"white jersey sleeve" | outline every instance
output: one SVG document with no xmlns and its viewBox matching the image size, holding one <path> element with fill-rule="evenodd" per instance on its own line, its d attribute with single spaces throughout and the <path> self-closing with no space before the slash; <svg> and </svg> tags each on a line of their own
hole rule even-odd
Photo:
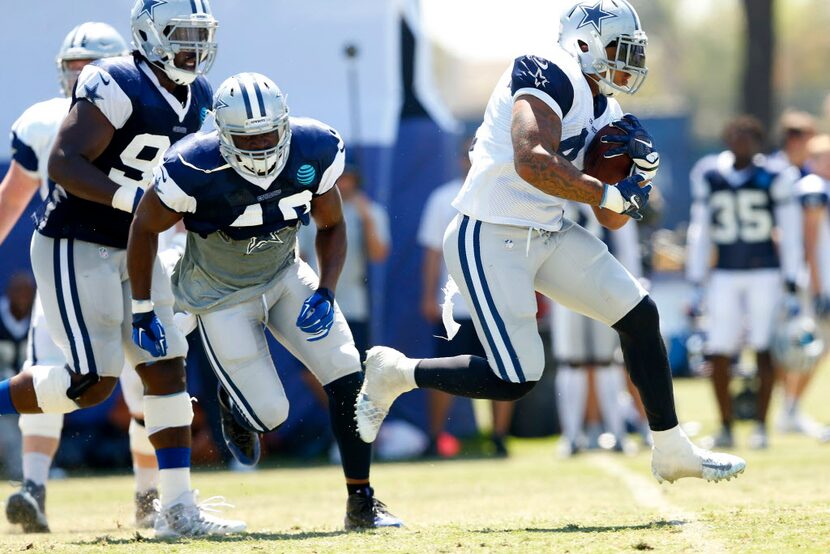
<svg viewBox="0 0 830 554">
<path fill-rule="evenodd" d="M 801 171 L 796 166 L 789 166 L 782 170 L 775 179 L 772 185 L 772 196 L 775 201 L 774 216 L 780 237 L 779 246 L 781 265 L 785 280 L 793 283 L 797 283 L 805 265 L 803 247 L 803 219 L 801 207 L 794 187 L 801 177 Z"/>
<path fill-rule="evenodd" d="M 153 171 L 153 183 L 158 197 L 162 204 L 172 211 L 180 214 L 187 213 L 195 213 L 197 206 L 197 202 L 196 198 L 186 193 L 175 181 L 169 174 L 164 165 L 159 165 Z"/>
<path fill-rule="evenodd" d="M 48 192 L 47 184 L 48 180 L 48 158 L 56 136 L 61 124 L 65 118 L 70 104 L 70 98 L 55 98 L 35 104 L 26 110 L 14 123 L 11 130 L 11 139 L 12 159 L 24 170 L 41 181 L 41 197 L 44 198 Z"/>
<path fill-rule="evenodd" d="M 332 162 L 324 172 L 317 190 L 317 195 L 322 195 L 333 187 L 342 174 L 345 168 L 345 146 L 343 140 L 336 132 L 332 130 L 335 134 L 338 141 L 337 148 L 337 152 Z"/>
<path fill-rule="evenodd" d="M 78 79 L 75 89 L 74 95 L 76 99 L 85 99 L 97 107 L 108 119 L 115 129 L 119 129 L 126 123 L 133 111 L 133 106 L 131 100 L 109 73 L 95 65 L 91 64 L 84 67 Z"/>
</svg>

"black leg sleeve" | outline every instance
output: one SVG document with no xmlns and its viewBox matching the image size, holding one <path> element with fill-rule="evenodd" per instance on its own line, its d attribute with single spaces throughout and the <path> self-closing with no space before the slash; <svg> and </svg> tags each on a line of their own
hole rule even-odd
<svg viewBox="0 0 830 554">
<path fill-rule="evenodd" d="M 360 439 L 356 428 L 355 407 L 357 396 L 363 381 L 363 372 L 356 372 L 340 378 L 324 386 L 329 399 L 329 408 L 332 427 L 340 452 L 344 473 L 347 478 L 361 480 L 369 478 L 372 451 L 371 446 Z"/>
<path fill-rule="evenodd" d="M 661 336 L 659 326 L 659 315 L 656 305 L 650 297 L 646 296 L 642 301 L 619 321 L 612 326 L 619 334 L 626 367 L 633 382 L 640 394 L 647 416 L 650 428 L 655 431 L 663 431 L 675 427 L 678 423 L 674 402 L 671 373 L 666 349 Z"/>
<path fill-rule="evenodd" d="M 477 356 L 463 355 L 449 358 L 437 358 L 421 360 L 415 370 L 414 375 L 418 387 L 435 389 L 455 395 L 473 398 L 499 400 L 517 400 L 526 394 L 535 386 L 536 382 L 532 381 L 521 383 L 515 383 L 503 380 L 492 371 L 486 359 Z"/>
</svg>

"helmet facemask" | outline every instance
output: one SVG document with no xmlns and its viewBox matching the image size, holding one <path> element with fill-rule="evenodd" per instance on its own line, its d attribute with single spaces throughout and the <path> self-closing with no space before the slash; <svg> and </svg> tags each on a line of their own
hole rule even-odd
<svg viewBox="0 0 830 554">
<path fill-rule="evenodd" d="M 214 64 L 217 48 L 215 34 L 217 26 L 216 22 L 210 15 L 193 15 L 187 18 L 174 18 L 169 21 L 159 39 L 160 48 L 164 50 L 165 56 L 159 60 L 167 76 L 176 83 L 180 85 L 189 85 L 200 75 L 206 74 Z M 175 63 L 176 56 L 183 53 L 190 54 L 189 58 L 194 60 L 192 67 L 178 67 Z"/>
<path fill-rule="evenodd" d="M 607 46 L 616 46 L 614 59 L 607 58 L 595 61 L 594 66 L 603 68 L 592 74 L 598 85 L 601 93 L 607 96 L 611 96 L 617 92 L 622 92 L 628 94 L 635 94 L 640 88 L 644 82 L 648 73 L 648 69 L 645 65 L 645 51 L 647 40 L 643 32 L 641 37 L 622 35 L 617 38 L 616 45 L 611 44 Z M 617 72 L 627 73 L 630 77 L 626 84 L 616 84 Z"/>
<path fill-rule="evenodd" d="M 238 172 L 259 178 L 275 178 L 283 168 L 288 157 L 291 133 L 288 122 L 288 114 L 286 113 L 275 121 L 263 117 L 261 121 L 249 120 L 247 128 L 228 125 L 223 125 L 219 128 L 220 142 L 220 152 L 230 166 Z M 258 136 L 272 133 L 276 135 L 273 146 L 262 149 L 247 149 L 237 145 L 237 138 Z"/>
</svg>

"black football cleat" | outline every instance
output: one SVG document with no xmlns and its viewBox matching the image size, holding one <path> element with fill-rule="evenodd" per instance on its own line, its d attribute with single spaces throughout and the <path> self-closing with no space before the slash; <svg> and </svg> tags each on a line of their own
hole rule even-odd
<svg viewBox="0 0 830 554">
<path fill-rule="evenodd" d="M 347 510 L 345 520 L 345 530 L 356 530 L 389 527 L 403 527 L 403 521 L 389 512 L 385 504 L 373 496 L 373 489 L 369 488 L 370 496 L 355 494 L 349 495 L 347 501 Z"/>
<path fill-rule="evenodd" d="M 261 451 L 259 434 L 241 425 L 236 419 L 230 406 L 230 400 L 225 390 L 219 385 L 217 393 L 220 409 L 221 428 L 226 445 L 238 462 L 247 466 L 254 466 L 259 462 Z"/>
<path fill-rule="evenodd" d="M 8 521 L 13 524 L 20 524 L 25 533 L 49 533 L 50 531 L 45 513 L 45 505 L 46 489 L 45 485 L 38 485 L 30 480 L 25 480 L 19 491 L 13 494 L 7 499 L 6 512 Z"/>
</svg>

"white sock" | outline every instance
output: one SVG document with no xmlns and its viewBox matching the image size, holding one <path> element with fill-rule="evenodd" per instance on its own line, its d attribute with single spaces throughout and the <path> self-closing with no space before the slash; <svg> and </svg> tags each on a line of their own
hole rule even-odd
<svg viewBox="0 0 830 554">
<path fill-rule="evenodd" d="M 159 471 L 159 491 L 162 507 L 166 507 L 172 504 L 178 500 L 183 500 L 187 503 L 193 503 L 192 494 L 183 499 L 179 498 L 192 490 L 190 476 L 190 468 L 185 467 L 183 468 L 163 469 Z"/>
<path fill-rule="evenodd" d="M 159 488 L 159 471 L 156 467 L 147 468 L 134 465 L 133 468 L 135 480 L 135 489 L 137 493 L 144 493 L 150 490 Z"/>
<path fill-rule="evenodd" d="M 603 421 L 606 428 L 618 441 L 624 439 L 624 420 L 619 400 L 619 396 L 625 386 L 624 376 L 621 368 L 614 366 L 602 366 L 595 371 L 595 379 L 598 401 Z"/>
<path fill-rule="evenodd" d="M 685 448 L 691 445 L 691 443 L 686 435 L 679 425 L 668 430 L 662 431 L 656 431 L 652 430 L 652 436 L 654 448 L 660 450 L 669 451 L 681 448 Z"/>
<path fill-rule="evenodd" d="M 39 485 L 43 485 L 47 482 L 49 471 L 52 461 L 52 457 L 38 452 L 28 452 L 23 454 L 23 476 L 24 480 L 30 480 Z"/>
<path fill-rule="evenodd" d="M 557 371 L 556 378 L 557 404 L 562 434 L 566 439 L 574 443 L 578 440 L 584 418 L 585 407 L 587 396 L 587 373 L 582 369 L 577 369 L 568 365 L 560 365 Z"/>
</svg>

